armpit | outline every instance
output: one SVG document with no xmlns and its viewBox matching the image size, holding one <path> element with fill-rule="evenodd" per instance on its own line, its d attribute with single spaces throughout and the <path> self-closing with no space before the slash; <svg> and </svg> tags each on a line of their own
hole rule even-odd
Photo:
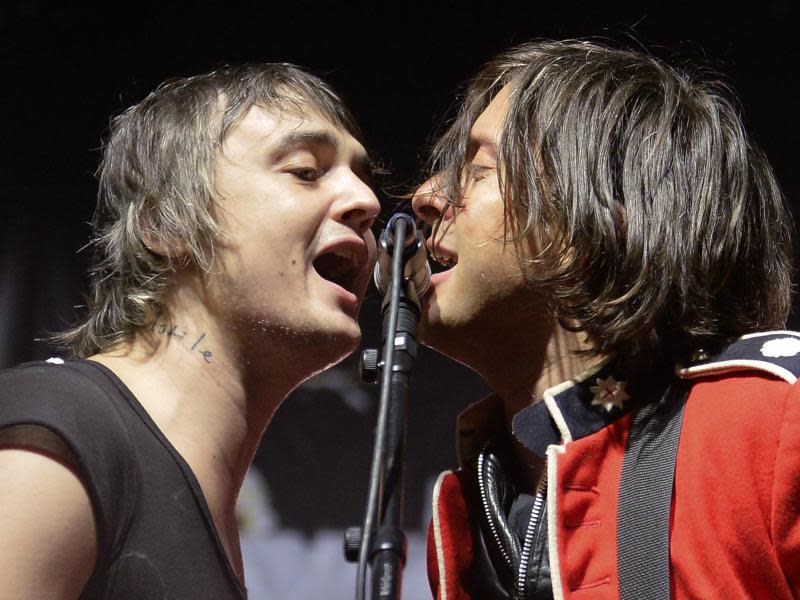
<svg viewBox="0 0 800 600">
<path fill-rule="evenodd" d="M 0 449 L 22 449 L 40 453 L 52 458 L 74 471 L 77 463 L 71 450 L 60 436 L 47 427 L 31 424 L 19 424 L 0 429 Z"/>
</svg>

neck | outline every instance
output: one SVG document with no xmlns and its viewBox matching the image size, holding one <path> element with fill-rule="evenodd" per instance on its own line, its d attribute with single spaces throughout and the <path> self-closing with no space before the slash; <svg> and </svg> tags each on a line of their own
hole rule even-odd
<svg viewBox="0 0 800 600">
<path fill-rule="evenodd" d="M 491 352 L 482 353 L 479 360 L 466 361 L 487 383 L 503 401 L 506 420 L 510 428 L 511 421 L 516 413 L 542 399 L 546 390 L 565 381 L 575 378 L 598 362 L 598 358 L 588 358 L 576 353 L 590 347 L 581 334 L 568 331 L 554 322 L 533 332 L 510 334 L 488 348 Z"/>
<path fill-rule="evenodd" d="M 588 348 L 579 335 L 568 331 L 554 323 L 547 332 L 540 332 L 540 336 L 517 339 L 518 343 L 502 343 L 503 351 L 493 355 L 491 359 L 484 362 L 482 370 L 478 371 L 502 401 L 507 430 L 511 433 L 513 417 L 520 411 L 541 400 L 546 390 L 570 379 L 575 378 L 599 362 L 596 358 L 586 358 L 575 353 Z M 543 461 L 535 456 L 512 436 L 512 440 L 516 461 L 513 476 L 519 489 L 531 493 L 537 490 L 545 474 Z M 530 339 L 547 339 L 545 345 L 532 343 Z"/>
<path fill-rule="evenodd" d="M 91 357 L 114 371 L 132 392 L 165 436 L 191 467 L 199 481 L 219 529 L 235 526 L 234 511 L 238 492 L 265 429 L 283 399 L 315 370 L 308 360 L 292 360 L 293 353 L 281 339 L 262 339 L 257 352 L 253 351 L 254 341 L 209 316 L 206 312 L 179 300 L 171 304 L 169 315 L 162 316 L 149 328 L 139 333 L 131 343 Z"/>
</svg>

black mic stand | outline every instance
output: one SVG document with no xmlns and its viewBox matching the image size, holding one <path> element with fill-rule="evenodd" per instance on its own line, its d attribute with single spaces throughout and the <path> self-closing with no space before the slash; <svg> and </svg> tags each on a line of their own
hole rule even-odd
<svg viewBox="0 0 800 600">
<path fill-rule="evenodd" d="M 395 223 L 393 247 L 389 249 L 392 256 L 392 280 L 384 299 L 382 313 L 383 360 L 378 364 L 376 349 L 366 349 L 362 355 L 361 370 L 363 379 L 376 381 L 378 369 L 381 373 L 380 400 L 367 506 L 363 527 L 348 528 L 345 538 L 345 555 L 349 561 L 358 560 L 356 600 L 363 600 L 366 575 L 366 563 L 370 562 L 372 574 L 371 600 L 394 600 L 400 598 L 402 573 L 406 557 L 406 537 L 401 528 L 403 503 L 403 479 L 408 398 L 411 376 L 417 353 L 416 329 L 419 317 L 419 302 L 413 282 L 404 280 L 405 264 L 416 249 L 405 245 L 407 221 L 399 218 Z"/>
</svg>

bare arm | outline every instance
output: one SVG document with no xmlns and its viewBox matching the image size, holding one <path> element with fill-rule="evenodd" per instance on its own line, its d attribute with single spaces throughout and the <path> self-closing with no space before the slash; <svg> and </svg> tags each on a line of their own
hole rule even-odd
<svg viewBox="0 0 800 600">
<path fill-rule="evenodd" d="M 52 434 L 31 436 L 32 431 L 16 428 L 16 436 L 10 431 L 0 432 L 0 555 L 0 598 L 50 598 L 61 600 L 78 598 L 93 571 L 97 550 L 97 533 L 89 496 L 76 471 L 68 450 L 59 446 L 60 440 Z"/>
</svg>

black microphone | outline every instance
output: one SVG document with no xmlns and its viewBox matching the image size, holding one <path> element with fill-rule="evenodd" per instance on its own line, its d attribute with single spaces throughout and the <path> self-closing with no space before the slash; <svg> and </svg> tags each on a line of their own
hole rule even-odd
<svg viewBox="0 0 800 600">
<path fill-rule="evenodd" d="M 403 252 L 406 256 L 404 279 L 412 283 L 418 298 L 424 296 L 430 286 L 431 269 L 427 259 L 427 253 L 424 236 L 421 231 L 417 230 L 414 220 L 410 215 L 403 213 L 395 213 L 389 220 L 379 239 L 378 246 L 378 259 L 374 269 L 374 283 L 381 293 L 385 294 L 391 283 L 392 267 L 392 257 L 395 250 L 395 226 L 399 218 L 406 221 Z"/>
</svg>

